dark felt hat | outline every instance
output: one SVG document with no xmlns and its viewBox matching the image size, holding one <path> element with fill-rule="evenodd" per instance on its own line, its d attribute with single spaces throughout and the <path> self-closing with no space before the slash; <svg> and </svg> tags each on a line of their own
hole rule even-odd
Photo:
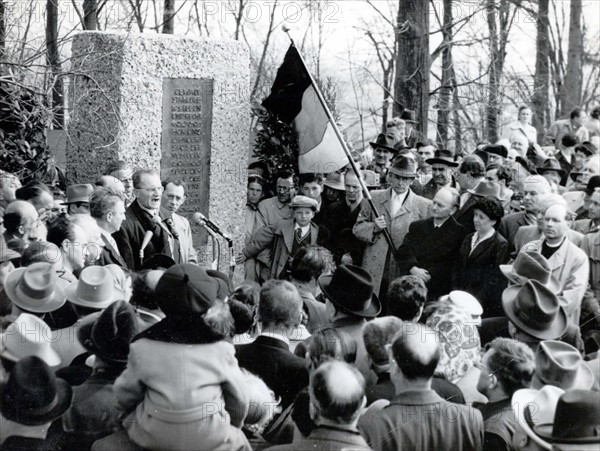
<svg viewBox="0 0 600 451">
<path fill-rule="evenodd" d="M 455 161 L 453 152 L 449 150 L 440 149 L 435 151 L 434 157 L 426 160 L 425 159 L 426 163 L 430 165 L 438 163 L 439 164 L 443 164 L 447 165 L 451 167 L 458 167 L 459 163 Z"/>
<path fill-rule="evenodd" d="M 161 268 L 168 269 L 177 263 L 170 257 L 165 254 L 158 253 L 151 256 L 144 260 L 141 266 L 141 270 L 149 269 L 150 270 L 155 270 Z"/>
<path fill-rule="evenodd" d="M 507 158 L 508 154 L 508 152 L 505 146 L 501 145 L 487 145 L 483 150 L 489 154 L 492 154 L 497 155 L 503 158 Z"/>
<path fill-rule="evenodd" d="M 380 148 L 392 153 L 396 153 L 397 149 L 393 147 L 395 143 L 393 138 L 381 133 L 377 137 L 375 141 L 368 143 L 375 149 Z"/>
<path fill-rule="evenodd" d="M 322 276 L 319 280 L 319 284 L 324 295 L 337 307 L 344 311 L 357 316 L 368 318 L 376 317 L 381 312 L 381 305 L 377 297 L 373 292 L 374 286 L 371 276 L 365 269 L 354 265 L 340 265 L 332 275 Z"/>
<path fill-rule="evenodd" d="M 0 408 L 3 418 L 21 424 L 31 426 L 43 425 L 60 417 L 70 406 L 72 398 L 72 390 L 68 383 L 54 375 L 54 373 L 44 361 L 35 356 L 29 356 L 16 362 L 5 385 L 2 390 Z"/>
<path fill-rule="evenodd" d="M 416 118 L 416 114 L 414 110 L 406 109 L 402 112 L 400 118 L 403 120 L 408 123 L 412 123 L 416 124 L 417 123 Z"/>
<path fill-rule="evenodd" d="M 589 195 L 593 194 L 596 189 L 600 187 L 600 178 L 599 174 L 594 176 L 590 177 L 585 190 L 588 195 Z"/>
<path fill-rule="evenodd" d="M 139 333 L 139 327 L 134 308 L 129 303 L 122 301 L 116 301 L 109 306 L 93 321 L 85 321 L 78 329 L 77 336 L 80 343 L 89 351 L 96 355 L 104 361 L 108 363 L 117 364 L 127 364 L 130 343 L 134 336 Z"/>
<path fill-rule="evenodd" d="M 542 340 L 550 340 L 559 338 L 564 334 L 567 328 L 567 316 L 565 310 L 560 304 L 557 296 L 546 286 L 536 280 L 529 280 L 522 285 L 509 287 L 505 289 L 502 295 L 503 308 L 510 321 L 526 333 Z"/>
<path fill-rule="evenodd" d="M 598 152 L 598 150 L 597 146 L 589 141 L 586 141 L 580 144 L 579 144 L 575 147 L 575 151 L 580 151 L 584 153 L 588 156 L 592 156 Z"/>
<path fill-rule="evenodd" d="M 541 167 L 537 167 L 538 174 L 542 174 L 549 171 L 554 171 L 558 172 L 561 176 L 565 174 L 565 172 L 561 167 L 559 161 L 554 158 L 546 158 Z"/>
<path fill-rule="evenodd" d="M 559 399 L 556 408 L 553 424 L 544 424 L 532 425 L 535 433 L 549 443 L 578 445 L 587 444 L 600 444 L 600 393 L 589 390 L 572 389 L 565 392 Z"/>
<path fill-rule="evenodd" d="M 417 171 L 417 164 L 413 158 L 401 156 L 393 160 L 392 165 L 389 169 L 389 173 L 397 175 L 401 177 L 410 178 L 415 178 L 418 176 Z"/>
<path fill-rule="evenodd" d="M 155 292 L 160 309 L 168 316 L 186 317 L 191 315 L 198 316 L 207 312 L 214 304 L 219 295 L 220 283 L 216 278 L 211 276 L 202 268 L 193 264 L 179 264 L 171 267 L 161 277 L 156 287 Z"/>
</svg>

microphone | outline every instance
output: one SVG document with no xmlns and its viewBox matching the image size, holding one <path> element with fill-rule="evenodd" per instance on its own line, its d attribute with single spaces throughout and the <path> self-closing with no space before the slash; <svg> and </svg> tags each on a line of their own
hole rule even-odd
<svg viewBox="0 0 600 451">
<path fill-rule="evenodd" d="M 146 247 L 147 247 L 153 236 L 153 232 L 151 231 L 146 231 L 140 248 L 140 257 L 142 261 L 144 257 L 144 251 Z"/>
<path fill-rule="evenodd" d="M 228 241 L 232 241 L 230 237 L 226 234 L 214 223 L 207 218 L 202 214 L 202 213 L 198 212 L 193 214 L 192 218 L 195 223 L 201 226 L 207 227 L 209 229 L 220 235 Z"/>
<path fill-rule="evenodd" d="M 172 235 L 171 233 L 164 224 L 160 217 L 161 216 L 156 215 L 151 218 L 151 221 L 155 224 L 159 225 L 167 234 L 167 236 L 171 236 Z"/>
</svg>

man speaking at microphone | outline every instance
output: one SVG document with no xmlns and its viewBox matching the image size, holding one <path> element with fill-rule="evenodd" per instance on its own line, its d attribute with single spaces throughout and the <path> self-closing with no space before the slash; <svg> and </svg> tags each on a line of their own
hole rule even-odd
<svg viewBox="0 0 600 451">
<path fill-rule="evenodd" d="M 141 270 L 143 262 L 140 253 L 145 234 L 150 230 L 153 234 L 149 242 L 143 250 L 144 261 L 155 254 L 163 254 L 173 257 L 169 240 L 170 232 L 159 216 L 159 212 L 163 190 L 159 175 L 154 171 L 147 169 L 143 169 L 136 172 L 133 176 L 134 195 L 135 199 L 127 209 L 124 220 L 119 230 L 112 235 L 116 242 L 120 253 L 129 268 L 133 268 L 136 271 Z"/>
<path fill-rule="evenodd" d="M 185 201 L 187 187 L 184 181 L 173 179 L 167 179 L 162 182 L 163 190 L 160 208 L 160 217 L 169 230 L 171 235 L 169 240 L 173 258 L 178 264 L 187 263 L 192 263 L 197 264 L 197 253 L 193 246 L 192 234 L 190 224 L 188 220 L 182 216 L 176 213 Z"/>
</svg>

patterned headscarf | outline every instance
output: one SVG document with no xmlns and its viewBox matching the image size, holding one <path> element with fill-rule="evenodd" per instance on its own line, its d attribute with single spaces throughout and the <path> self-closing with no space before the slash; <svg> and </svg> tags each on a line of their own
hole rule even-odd
<svg viewBox="0 0 600 451">
<path fill-rule="evenodd" d="M 447 301 L 442 301 L 426 322 L 428 326 L 437 332 L 441 354 L 435 374 L 444 376 L 449 381 L 454 383 L 467 373 L 469 369 L 481 360 L 480 347 L 480 337 L 476 326 L 476 322 L 467 311 Z"/>
</svg>

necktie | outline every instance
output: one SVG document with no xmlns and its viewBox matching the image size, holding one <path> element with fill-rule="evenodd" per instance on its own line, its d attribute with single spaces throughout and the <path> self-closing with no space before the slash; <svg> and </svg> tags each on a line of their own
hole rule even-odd
<svg viewBox="0 0 600 451">
<path fill-rule="evenodd" d="M 296 231 L 296 238 L 297 242 L 300 242 L 302 238 L 303 235 L 302 230 L 301 228 L 297 228 Z"/>
<path fill-rule="evenodd" d="M 163 221 L 167 227 L 171 234 L 173 239 L 172 248 L 173 252 L 173 258 L 177 263 L 181 263 L 181 257 L 180 248 L 179 235 L 175 228 L 172 218 L 168 217 L 163 219 Z"/>
</svg>

